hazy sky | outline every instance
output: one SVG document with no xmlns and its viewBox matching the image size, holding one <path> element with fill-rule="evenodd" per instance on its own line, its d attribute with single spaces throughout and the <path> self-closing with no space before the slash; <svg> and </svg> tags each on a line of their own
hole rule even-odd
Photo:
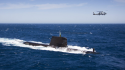
<svg viewBox="0 0 125 70">
<path fill-rule="evenodd" d="M 0 0 L 0 23 L 125 23 L 125 0 Z M 99 16 L 97 15 L 93 15 L 93 12 L 98 13 L 97 11 L 104 11 L 108 14 L 106 15 Z"/>
</svg>

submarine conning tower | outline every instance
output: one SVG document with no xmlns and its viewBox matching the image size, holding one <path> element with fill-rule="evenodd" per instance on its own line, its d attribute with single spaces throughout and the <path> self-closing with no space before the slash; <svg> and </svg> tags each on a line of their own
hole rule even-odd
<svg viewBox="0 0 125 70">
<path fill-rule="evenodd" d="M 61 37 L 60 35 L 60 37 L 52 36 L 50 44 L 50 46 L 65 47 L 67 47 L 67 39 L 65 37 Z"/>
</svg>

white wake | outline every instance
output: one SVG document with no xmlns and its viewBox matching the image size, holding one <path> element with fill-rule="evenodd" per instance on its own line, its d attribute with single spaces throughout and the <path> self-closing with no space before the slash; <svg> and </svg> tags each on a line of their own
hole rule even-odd
<svg viewBox="0 0 125 70">
<path fill-rule="evenodd" d="M 78 51 L 69 51 L 71 52 L 67 51 L 67 48 L 56 48 L 48 47 L 40 46 L 36 46 L 26 45 L 22 43 L 27 41 L 18 39 L 13 38 L 15 39 L 7 38 L 0 38 L 0 43 L 2 43 L 2 45 L 7 46 L 16 46 L 20 47 L 29 48 L 37 50 L 42 50 L 55 51 L 68 53 L 79 54 L 86 54 L 84 52 Z M 93 51 L 93 49 L 92 48 L 84 47 L 76 46 L 68 45 L 68 48 L 76 49 L 84 51 Z M 44 44 L 49 44 L 49 43 L 35 42 L 37 41 L 29 41 L 32 42 Z"/>
</svg>

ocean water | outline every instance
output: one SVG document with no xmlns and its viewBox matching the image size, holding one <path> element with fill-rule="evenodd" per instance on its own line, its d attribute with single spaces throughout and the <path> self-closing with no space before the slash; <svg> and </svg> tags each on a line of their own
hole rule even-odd
<svg viewBox="0 0 125 70">
<path fill-rule="evenodd" d="M 0 70 L 125 70 L 125 24 L 0 24 Z M 45 44 L 49 44 L 52 36 L 59 36 L 59 31 L 61 31 L 62 37 L 67 37 L 68 47 L 73 48 L 75 48 L 88 51 L 92 51 L 93 47 L 97 53 L 98 51 L 98 54 L 88 54 L 79 52 L 71 51 L 73 52 L 68 52 L 64 49 L 56 49 L 49 47 L 38 46 L 34 46 L 24 45 L 23 42 L 27 41 L 41 43 Z"/>
</svg>

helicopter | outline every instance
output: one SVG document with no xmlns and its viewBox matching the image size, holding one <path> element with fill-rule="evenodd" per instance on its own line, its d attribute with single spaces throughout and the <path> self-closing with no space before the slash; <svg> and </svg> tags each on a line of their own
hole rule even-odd
<svg viewBox="0 0 125 70">
<path fill-rule="evenodd" d="M 96 11 L 100 13 L 96 14 L 93 12 L 93 15 L 106 15 L 108 13 L 101 11 Z"/>
</svg>

